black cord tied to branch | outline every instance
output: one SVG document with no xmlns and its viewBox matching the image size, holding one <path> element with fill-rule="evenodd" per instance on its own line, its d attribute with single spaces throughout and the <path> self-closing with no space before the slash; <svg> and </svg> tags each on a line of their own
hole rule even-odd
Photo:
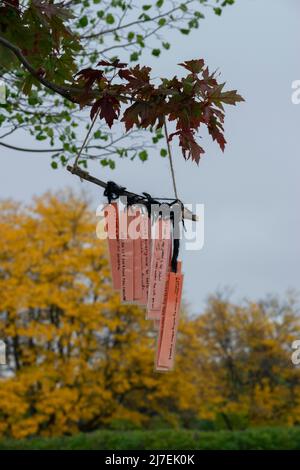
<svg viewBox="0 0 300 470">
<path fill-rule="evenodd" d="M 108 181 L 107 184 L 107 185 L 104 191 L 104 196 L 106 196 L 108 200 L 109 204 L 114 200 L 118 199 L 120 196 L 124 195 L 126 188 L 124 187 L 119 186 L 119 185 L 112 181 Z"/>
<path fill-rule="evenodd" d="M 137 204 L 141 204 L 145 206 L 149 217 L 155 220 L 159 217 L 169 216 L 173 226 L 173 246 L 171 262 L 171 270 L 176 273 L 180 246 L 180 224 L 182 224 L 185 231 L 184 218 L 184 205 L 182 201 L 178 199 L 172 200 L 168 204 L 165 199 L 159 200 L 159 198 L 153 198 L 149 193 L 143 192 L 142 195 L 132 193 L 128 194 L 125 187 L 120 186 L 112 181 L 108 181 L 107 185 L 104 191 L 104 196 L 106 196 L 109 203 L 125 195 L 126 199 L 126 203 L 127 207 L 132 206 Z M 160 209 L 162 205 L 167 205 L 171 210 L 167 212 L 167 213 Z M 153 205 L 159 206 L 159 209 L 153 213 L 152 208 Z M 178 214 L 178 210 L 180 210 L 180 217 Z M 176 206 L 179 208 L 176 211 Z"/>
<path fill-rule="evenodd" d="M 171 263 L 171 268 L 172 272 L 176 273 L 177 269 L 178 259 L 180 247 L 180 224 L 182 223 L 184 230 L 186 230 L 184 222 L 184 205 L 181 200 L 177 199 L 170 203 L 170 208 L 177 205 L 180 209 L 180 217 L 175 215 L 175 211 L 173 210 L 170 216 L 173 226 L 173 247 Z"/>
</svg>

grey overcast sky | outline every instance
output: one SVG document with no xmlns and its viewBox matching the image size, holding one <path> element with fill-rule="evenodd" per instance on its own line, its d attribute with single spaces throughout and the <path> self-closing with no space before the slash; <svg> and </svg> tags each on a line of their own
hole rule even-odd
<svg viewBox="0 0 300 470">
<path fill-rule="evenodd" d="M 172 49 L 158 59 L 145 55 L 142 62 L 153 64 L 155 76 L 170 76 L 181 72 L 178 63 L 190 58 L 204 58 L 212 70 L 219 69 L 229 88 L 237 89 L 247 101 L 235 108 L 228 108 L 225 126 L 228 145 L 224 155 L 205 136 L 203 141 L 207 152 L 198 167 L 190 162 L 185 162 L 175 144 L 173 148 L 180 196 L 186 203 L 205 203 L 205 245 L 201 251 L 182 251 L 185 276 L 184 295 L 193 312 L 200 312 L 208 295 L 225 286 L 233 287 L 235 299 L 247 298 L 256 299 L 270 293 L 282 295 L 287 289 L 298 288 L 300 276 L 300 213 L 299 209 L 300 191 L 299 176 L 300 170 L 299 149 L 300 105 L 293 105 L 291 99 L 293 80 L 300 80 L 300 0 L 237 0 L 235 6 L 226 8 L 221 18 L 209 14 L 199 29 L 187 37 L 170 32 L 168 41 L 172 43 Z M 64 170 L 51 170 L 48 155 L 32 156 L 2 149 L 0 151 L 0 198 L 8 197 L 29 202 L 34 195 L 68 186 L 79 190 L 84 186 L 88 191 L 95 209 L 101 197 L 101 191 L 88 183 L 84 184 Z M 146 163 L 120 161 L 115 171 L 104 170 L 97 164 L 90 164 L 90 172 L 104 179 L 112 179 L 136 191 L 147 191 L 156 195 L 172 194 L 167 158 L 163 160 L 154 149 L 152 158 Z M 34 145 L 29 137 L 20 134 L 10 141 L 20 145 Z"/>
</svg>

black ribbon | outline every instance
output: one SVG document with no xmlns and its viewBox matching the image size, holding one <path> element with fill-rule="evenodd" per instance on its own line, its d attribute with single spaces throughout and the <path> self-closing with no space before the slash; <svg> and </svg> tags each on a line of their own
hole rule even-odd
<svg viewBox="0 0 300 470">
<path fill-rule="evenodd" d="M 167 204 L 164 199 L 161 203 L 158 199 L 154 199 L 149 193 L 143 192 L 143 196 L 137 194 L 127 195 L 127 206 L 131 206 L 137 204 L 141 204 L 145 206 L 149 217 L 153 216 L 155 221 L 159 216 L 163 216 L 163 211 L 158 210 L 155 214 L 152 214 L 152 205 L 156 205 L 160 206 L 166 204 L 172 209 L 172 207 L 177 204 L 181 207 L 181 217 L 175 217 L 174 209 L 170 215 L 170 219 L 173 225 L 173 246 L 171 264 L 171 271 L 177 273 L 177 268 L 180 245 L 179 235 L 180 231 L 180 223 L 182 223 L 185 230 L 184 219 L 184 205 L 178 198 Z M 107 198 L 109 203 L 125 195 L 126 188 L 120 186 L 112 181 L 108 181 L 104 194 Z"/>
<path fill-rule="evenodd" d="M 171 209 L 174 205 L 178 204 L 180 206 L 181 216 L 182 217 L 175 217 L 175 214 L 174 209 L 171 215 L 171 219 L 173 226 L 173 247 L 171 263 L 171 268 L 172 272 L 176 273 L 177 271 L 178 259 L 180 247 L 180 237 L 179 239 L 180 231 L 180 223 L 182 223 L 185 230 L 184 219 L 184 206 L 182 202 L 178 199 L 176 199 L 176 200 L 169 204 Z"/>
<path fill-rule="evenodd" d="M 104 191 L 104 196 L 106 196 L 108 200 L 108 201 L 110 204 L 112 200 L 116 200 L 117 199 L 121 196 L 124 195 L 124 191 L 127 189 L 124 187 L 122 187 L 118 185 L 112 181 L 108 181 L 107 184 L 107 185 Z"/>
</svg>

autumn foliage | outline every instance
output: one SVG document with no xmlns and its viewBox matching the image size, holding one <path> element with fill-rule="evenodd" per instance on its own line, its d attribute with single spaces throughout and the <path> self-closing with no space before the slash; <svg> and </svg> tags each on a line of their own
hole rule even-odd
<svg viewBox="0 0 300 470">
<path fill-rule="evenodd" d="M 48 436 L 68 434 L 127 424 L 143 428 L 166 425 L 203 428 L 209 424 L 229 429 L 239 429 L 252 425 L 292 425 L 300 422 L 300 372 L 291 362 L 291 344 L 300 334 L 299 316 L 296 306 L 289 298 L 283 305 L 274 300 L 236 305 L 219 296 L 211 297 L 202 315 L 192 317 L 183 312 L 180 329 L 175 373 L 161 374 L 153 372 L 154 335 L 145 319 L 144 311 L 132 305 L 121 305 L 118 294 L 112 291 L 105 243 L 95 237 L 96 218 L 89 212 L 88 203 L 70 193 L 55 195 L 48 194 L 38 199 L 28 208 L 11 201 L 1 202 L 0 234 L 1 240 L 0 265 L 0 335 L 7 345 L 8 366 L 0 366 L 0 435 L 19 438 L 37 435 Z"/>
<path fill-rule="evenodd" d="M 139 128 L 153 128 L 157 130 L 163 127 L 165 120 L 176 121 L 176 131 L 171 134 L 169 139 L 178 136 L 183 155 L 186 159 L 191 157 L 197 164 L 205 150 L 195 141 L 195 135 L 201 126 L 206 126 L 209 133 L 224 152 L 226 141 L 224 135 L 224 105 L 233 105 L 244 100 L 235 90 L 223 91 L 224 85 L 218 83 L 215 74 L 211 74 L 203 59 L 187 61 L 181 64 L 188 72 L 187 76 L 180 79 L 175 76 L 171 79 L 161 79 L 161 84 L 156 86 L 151 81 L 150 74 L 151 68 L 137 66 L 128 68 L 126 64 L 116 60 L 114 62 L 100 61 L 97 65 L 100 69 L 87 68 L 78 72 L 79 82 L 83 87 L 84 91 L 79 98 L 81 106 L 92 103 L 91 118 L 98 115 L 111 127 L 116 119 L 118 120 L 121 110 L 121 104 L 130 105 L 125 108 L 121 121 L 125 123 L 126 132 L 135 126 Z M 111 70 L 111 77 L 104 73 L 103 66 Z M 121 83 L 113 83 L 115 77 L 121 79 Z M 100 94 L 100 98 L 94 99 L 95 94 Z"/>
</svg>

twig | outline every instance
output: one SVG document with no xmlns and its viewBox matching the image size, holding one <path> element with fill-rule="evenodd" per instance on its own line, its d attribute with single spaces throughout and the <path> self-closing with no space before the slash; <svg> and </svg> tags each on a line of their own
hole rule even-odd
<svg viewBox="0 0 300 470">
<path fill-rule="evenodd" d="M 88 181 L 101 187 L 105 189 L 107 187 L 107 183 L 91 175 L 86 171 L 77 166 L 76 167 L 67 165 L 67 170 L 71 173 L 76 175 L 81 179 Z M 195 221 L 199 221 L 196 215 L 192 213 L 189 209 L 185 208 L 184 209 L 184 213 L 183 215 L 184 219 Z M 124 195 L 128 197 L 136 196 L 136 194 L 132 192 L 125 190 L 124 191 Z"/>
<path fill-rule="evenodd" d="M 167 146 L 168 150 L 168 154 L 170 166 L 170 170 L 172 178 L 174 193 L 176 198 L 178 199 L 177 185 L 176 184 L 175 173 L 174 169 L 172 156 L 170 144 L 168 132 L 167 127 L 166 120 L 164 117 L 164 129 Z"/>
</svg>

